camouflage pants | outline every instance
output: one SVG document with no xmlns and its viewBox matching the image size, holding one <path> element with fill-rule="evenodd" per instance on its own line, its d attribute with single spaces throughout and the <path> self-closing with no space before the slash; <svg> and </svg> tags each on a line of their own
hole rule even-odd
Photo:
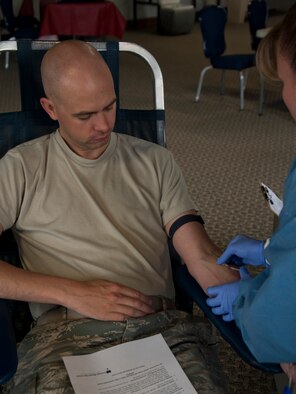
<svg viewBox="0 0 296 394">
<path fill-rule="evenodd" d="M 199 394 L 224 393 L 228 392 L 223 374 L 216 355 L 217 340 L 213 337 L 209 323 L 199 316 L 192 316 L 176 310 L 168 310 L 141 318 L 128 320 L 124 322 L 107 322 L 90 319 L 67 320 L 34 327 L 21 343 L 18 350 L 19 360 L 18 370 L 13 379 L 7 385 L 6 389 L 8 393 L 32 394 L 39 393 L 74 393 L 61 356 L 86 354 L 110 347 L 125 342 L 161 333 L 188 377 Z"/>
</svg>

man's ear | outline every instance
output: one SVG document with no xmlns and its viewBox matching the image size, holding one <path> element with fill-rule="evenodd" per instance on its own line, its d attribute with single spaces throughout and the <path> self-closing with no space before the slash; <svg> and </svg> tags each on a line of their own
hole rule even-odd
<svg viewBox="0 0 296 394">
<path fill-rule="evenodd" d="M 47 113 L 53 120 L 58 120 L 57 113 L 56 115 L 55 107 L 51 100 L 47 98 L 43 97 L 40 99 L 40 103 L 43 108 Z"/>
</svg>

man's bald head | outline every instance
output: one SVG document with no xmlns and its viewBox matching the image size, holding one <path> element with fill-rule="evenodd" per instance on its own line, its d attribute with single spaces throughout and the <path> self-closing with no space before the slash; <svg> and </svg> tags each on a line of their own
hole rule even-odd
<svg viewBox="0 0 296 394">
<path fill-rule="evenodd" d="M 93 46 L 82 41 L 74 40 L 68 40 L 57 44 L 47 51 L 42 61 L 41 68 L 41 75 L 45 93 L 47 97 L 53 100 L 60 100 L 63 96 L 63 92 L 68 90 L 68 88 L 72 88 L 74 84 L 83 80 L 85 84 L 90 83 L 93 77 L 99 77 L 109 81 L 113 84 L 112 76 L 108 67 L 102 57 Z"/>
</svg>

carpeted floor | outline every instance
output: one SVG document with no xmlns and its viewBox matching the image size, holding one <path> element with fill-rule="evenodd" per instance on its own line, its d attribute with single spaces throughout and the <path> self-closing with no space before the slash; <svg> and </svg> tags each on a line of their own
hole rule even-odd
<svg viewBox="0 0 296 394">
<path fill-rule="evenodd" d="M 221 97 L 219 90 L 220 73 L 211 69 L 206 76 L 200 102 L 193 103 L 200 71 L 209 62 L 204 58 L 198 22 L 191 34 L 180 36 L 158 36 L 154 27 L 137 31 L 127 30 L 123 40 L 133 42 L 147 48 L 155 57 L 162 69 L 165 86 L 166 122 L 168 146 L 173 152 L 184 173 L 190 192 L 206 222 L 206 227 L 211 237 L 221 248 L 225 247 L 230 239 L 239 232 L 258 238 L 265 238 L 272 233 L 273 218 L 260 191 L 260 182 L 264 182 L 281 195 L 283 188 L 283 183 L 296 150 L 295 125 L 281 100 L 280 87 L 266 84 L 265 103 L 263 116 L 259 117 L 257 113 L 259 101 L 259 78 L 256 69 L 252 69 L 249 74 L 245 100 L 245 111 L 239 111 L 239 78 L 236 72 L 226 73 L 225 86 L 225 94 Z M 251 393 L 270 394 L 276 393 L 273 376 L 258 371 L 246 365 L 221 338 L 221 349 L 220 354 L 230 385 L 230 393 L 243 394 Z M 121 90 L 122 102 L 129 106 L 145 107 L 147 103 L 146 96 L 152 99 L 150 91 L 151 78 L 146 69 L 138 59 L 123 55 L 121 74 Z M 4 70 L 4 56 L 0 56 L 0 113 L 19 108 L 19 98 L 17 88 L 16 59 L 11 55 L 9 70 Z M 250 52 L 250 41 L 247 23 L 240 25 L 228 24 L 226 34 L 228 53 Z M 283 16 L 270 16 L 269 25 L 273 24 Z"/>
<path fill-rule="evenodd" d="M 259 238 L 266 237 L 272 230 L 272 216 L 267 209 L 259 187 L 261 181 L 271 186 L 277 193 L 281 194 L 284 179 L 295 151 L 296 144 L 294 123 L 281 100 L 280 87 L 266 84 L 265 103 L 263 117 L 257 114 L 259 99 L 259 77 L 255 68 L 250 70 L 246 92 L 244 111 L 239 111 L 239 76 L 235 71 L 226 73 L 225 93 L 222 97 L 219 93 L 220 72 L 211 69 L 206 75 L 200 101 L 193 103 L 200 71 L 209 62 L 203 57 L 201 40 L 198 23 L 192 33 L 188 35 L 173 37 L 156 35 L 155 31 L 127 31 L 123 39 L 142 45 L 153 54 L 161 66 L 164 78 L 168 144 L 184 172 L 191 193 L 206 220 L 208 230 L 219 246 L 224 246 L 234 234 L 240 231 Z M 250 52 L 249 46 L 250 42 L 247 24 L 241 25 L 228 25 L 227 33 L 228 53 Z M 136 67 L 129 63 L 127 79 L 127 86 L 129 101 L 134 88 L 132 106 L 142 101 L 142 75 L 136 73 Z M 136 76 L 131 82 L 131 73 Z M 280 17 L 274 17 L 271 23 Z"/>
</svg>

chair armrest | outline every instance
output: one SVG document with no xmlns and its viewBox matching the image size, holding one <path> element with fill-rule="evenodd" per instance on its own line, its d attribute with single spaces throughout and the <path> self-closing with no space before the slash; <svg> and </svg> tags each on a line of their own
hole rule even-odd
<svg viewBox="0 0 296 394">
<path fill-rule="evenodd" d="M 205 293 L 195 280 L 189 273 L 186 266 L 182 265 L 177 268 L 176 283 L 178 287 L 182 288 L 185 293 L 197 304 L 204 314 L 216 328 L 217 328 L 221 335 L 232 347 L 244 361 L 253 367 L 265 372 L 276 373 L 282 373 L 282 369 L 278 364 L 260 363 L 256 360 L 246 345 L 239 330 L 234 321 L 230 322 L 226 322 L 219 316 L 213 314 L 211 309 L 206 302 L 207 296 Z"/>
<path fill-rule="evenodd" d="M 8 301 L 0 299 L 0 350 L 0 385 L 5 383 L 13 376 L 16 371 L 18 362 L 17 355 L 16 345 L 13 327 L 8 304 Z"/>
</svg>

